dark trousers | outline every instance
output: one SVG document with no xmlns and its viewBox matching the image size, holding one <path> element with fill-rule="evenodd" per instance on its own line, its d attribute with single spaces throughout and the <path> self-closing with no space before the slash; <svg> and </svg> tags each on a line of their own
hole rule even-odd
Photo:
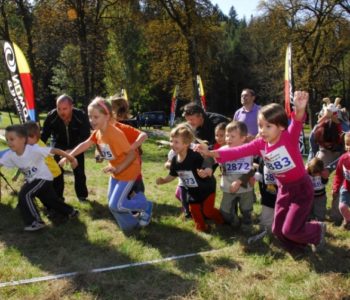
<svg viewBox="0 0 350 300">
<path fill-rule="evenodd" d="M 85 166 L 84 163 L 85 162 L 84 158 L 84 154 L 83 153 L 77 156 L 76 157 L 76 158 L 78 162 L 78 166 L 73 170 L 74 176 L 74 185 L 76 196 L 79 198 L 87 198 L 88 196 L 88 192 L 86 184 Z M 55 178 L 54 177 L 53 185 L 57 195 L 62 199 L 63 198 L 64 188 L 64 171 L 61 167 L 62 172 L 63 173 Z M 55 160 L 59 163 L 60 157 L 59 156 L 55 156 Z"/>
<path fill-rule="evenodd" d="M 41 179 L 37 179 L 29 183 L 25 183 L 22 187 L 18 195 L 19 199 L 19 206 L 21 214 L 25 224 L 29 225 L 33 223 L 33 221 L 41 221 L 41 218 L 34 201 L 35 197 L 39 198 L 42 203 L 48 208 L 53 209 L 57 212 L 63 215 L 67 216 L 74 210 L 71 206 L 59 201 L 59 200 L 55 192 L 51 181 Z"/>
</svg>

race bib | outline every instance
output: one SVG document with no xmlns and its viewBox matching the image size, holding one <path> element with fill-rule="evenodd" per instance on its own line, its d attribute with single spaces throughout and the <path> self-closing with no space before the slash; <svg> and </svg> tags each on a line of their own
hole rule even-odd
<svg viewBox="0 0 350 300">
<path fill-rule="evenodd" d="M 24 175 L 26 179 L 32 179 L 34 177 L 38 170 L 34 165 L 33 167 L 29 167 L 24 169 L 21 169 L 21 171 Z"/>
<path fill-rule="evenodd" d="M 270 172 L 274 174 L 278 174 L 286 172 L 294 168 L 295 164 L 290 155 L 286 149 L 284 145 L 280 147 L 267 154 L 263 157 L 265 165 L 269 170 Z"/>
<path fill-rule="evenodd" d="M 326 186 L 322 183 L 322 179 L 321 176 L 311 176 L 311 178 L 313 185 L 315 191 L 320 190 L 321 190 Z"/>
<path fill-rule="evenodd" d="M 240 174 L 244 174 L 248 173 L 251 169 L 252 165 L 252 158 L 250 155 L 249 157 L 245 157 L 237 160 L 225 162 L 223 166 L 224 167 L 224 171 L 223 169 L 225 175 Z"/>
<path fill-rule="evenodd" d="M 343 173 L 345 180 L 350 181 L 350 170 L 346 169 L 344 165 L 343 168 Z"/>
<path fill-rule="evenodd" d="M 266 185 L 273 184 L 271 185 L 276 185 L 276 181 L 274 176 L 269 169 L 265 166 L 264 167 L 264 182 Z"/>
<path fill-rule="evenodd" d="M 177 172 L 180 178 L 186 187 L 193 188 L 198 186 L 197 182 L 192 171 L 179 171 Z"/>
<path fill-rule="evenodd" d="M 102 157 L 107 160 L 113 160 L 116 158 L 113 155 L 113 154 L 108 144 L 99 144 L 100 149 Z"/>
</svg>

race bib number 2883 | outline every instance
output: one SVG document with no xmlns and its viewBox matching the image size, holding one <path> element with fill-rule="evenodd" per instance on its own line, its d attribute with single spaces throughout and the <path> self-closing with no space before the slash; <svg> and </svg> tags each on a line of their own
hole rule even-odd
<svg viewBox="0 0 350 300">
<path fill-rule="evenodd" d="M 264 158 L 265 165 L 269 170 L 271 173 L 276 174 L 283 173 L 292 169 L 295 167 L 295 163 L 286 149 L 285 146 L 282 146 L 278 148 L 265 155 Z"/>
</svg>

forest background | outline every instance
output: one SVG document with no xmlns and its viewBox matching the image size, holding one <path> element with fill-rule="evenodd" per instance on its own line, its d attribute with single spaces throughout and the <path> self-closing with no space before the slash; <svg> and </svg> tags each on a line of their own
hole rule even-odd
<svg viewBox="0 0 350 300">
<path fill-rule="evenodd" d="M 272 101 L 283 103 L 285 51 L 288 43 L 292 43 L 294 83 L 295 88 L 308 90 L 311 94 L 309 115 L 313 117 L 320 108 L 322 97 L 343 97 L 342 105 L 349 108 L 350 82 L 350 0 L 268 0 L 259 2 L 258 16 L 248 19 L 238 19 L 235 9 L 231 8 L 228 16 L 222 13 L 218 7 L 207 0 L 63 0 L 0 0 L 0 39 L 10 40 L 18 44 L 27 58 L 32 72 L 38 112 L 47 111 L 55 106 L 55 97 L 61 93 L 70 94 L 75 100 L 77 106 L 85 108 L 95 95 L 108 96 L 117 93 L 122 89 L 127 89 L 133 113 L 151 110 L 163 110 L 170 113 L 170 101 L 175 85 L 179 86 L 179 99 L 184 102 L 198 99 L 195 77 L 200 74 L 203 82 L 209 111 L 215 111 L 230 116 L 240 105 L 240 91 L 247 86 L 257 91 L 257 103 L 264 104 Z M 5 97 L 0 95 L 0 108 L 14 110 L 13 104 L 8 102 Z M 0 86 L 4 87 L 7 77 L 3 64 L 0 64 Z"/>
</svg>

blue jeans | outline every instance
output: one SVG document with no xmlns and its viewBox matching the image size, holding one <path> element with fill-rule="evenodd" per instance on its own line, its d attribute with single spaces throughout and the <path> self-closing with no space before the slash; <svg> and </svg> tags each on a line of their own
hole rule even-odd
<svg viewBox="0 0 350 300">
<path fill-rule="evenodd" d="M 348 206 L 350 207 L 350 192 L 348 191 L 342 186 L 340 189 L 339 200 L 339 202 L 344 203 Z"/>
<path fill-rule="evenodd" d="M 146 203 L 148 202 L 145 196 L 142 192 L 136 193 L 133 197 L 129 198 L 128 196 L 134 184 L 134 181 L 121 181 L 111 177 L 110 178 L 108 190 L 108 205 L 111 212 L 122 230 L 125 231 L 131 230 L 138 227 L 139 222 L 138 219 L 133 216 L 133 211 L 140 212 L 145 210 L 148 204 Z"/>
</svg>

